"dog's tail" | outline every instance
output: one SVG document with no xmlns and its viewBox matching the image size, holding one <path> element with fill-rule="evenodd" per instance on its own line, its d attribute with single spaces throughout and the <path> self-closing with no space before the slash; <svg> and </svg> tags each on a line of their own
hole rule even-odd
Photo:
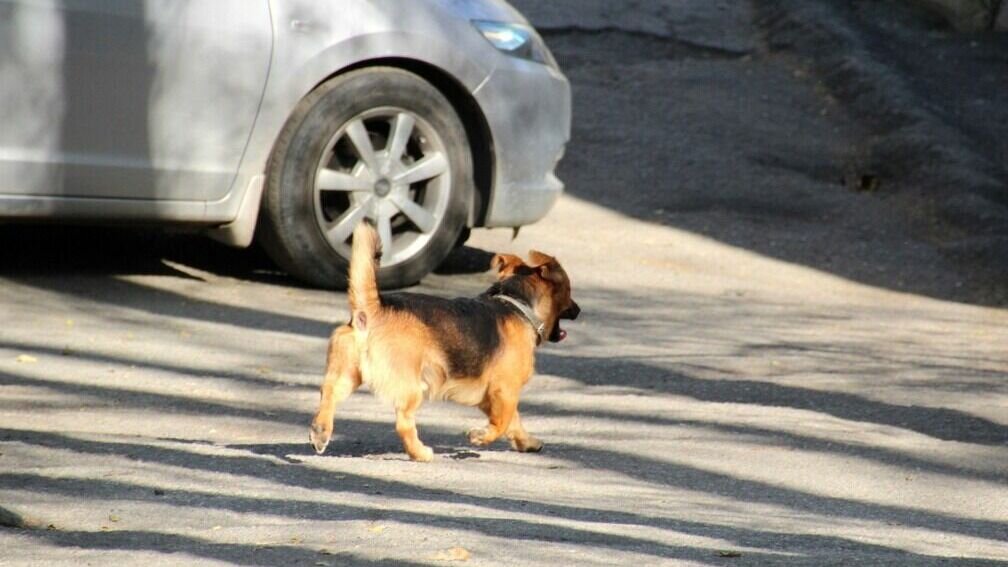
<svg viewBox="0 0 1008 567">
<path fill-rule="evenodd" d="M 380 252 L 380 241 L 374 228 L 366 221 L 361 221 L 353 232 L 352 253 L 349 271 L 349 300 L 353 325 L 358 331 L 366 331 L 369 324 L 376 316 L 381 306 L 377 285 L 376 271 Z"/>
</svg>

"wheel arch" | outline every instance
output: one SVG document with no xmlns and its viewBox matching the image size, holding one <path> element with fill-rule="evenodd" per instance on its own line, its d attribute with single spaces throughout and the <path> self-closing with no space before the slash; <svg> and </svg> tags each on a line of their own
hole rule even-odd
<svg viewBox="0 0 1008 567">
<path fill-rule="evenodd" d="M 469 197 L 467 227 L 475 227 L 484 225 L 492 197 L 494 173 L 496 166 L 493 139 L 489 123 L 474 97 L 464 85 L 450 73 L 431 63 L 407 57 L 393 56 L 365 59 L 342 67 L 315 81 L 301 98 L 315 91 L 319 86 L 336 77 L 357 70 L 375 67 L 388 67 L 401 69 L 417 75 L 435 87 L 448 101 L 460 118 L 465 129 L 473 166 L 473 190 Z M 233 222 L 206 230 L 211 238 L 232 246 L 245 247 L 251 244 L 258 228 L 258 217 L 263 195 L 264 169 L 262 173 L 252 176 L 244 191 Z"/>
<path fill-rule="evenodd" d="M 433 194 L 414 192 L 401 184 L 394 186 L 399 198 L 418 199 L 419 207 L 387 206 L 387 202 L 366 214 L 374 217 L 379 228 L 386 226 L 383 241 L 393 246 L 394 261 L 383 264 L 377 279 L 384 288 L 395 288 L 414 284 L 433 270 L 449 253 L 466 227 L 473 194 L 471 154 L 466 131 L 452 104 L 429 80 L 399 67 L 386 66 L 349 68 L 316 86 L 300 103 L 277 139 L 268 168 L 256 237 L 268 255 L 283 269 L 302 280 L 323 287 L 343 288 L 351 252 L 345 244 L 349 231 L 334 241 L 328 234 L 337 219 L 342 230 L 349 228 L 348 219 L 362 217 L 360 202 L 351 215 L 343 215 L 354 202 L 332 202 L 332 214 L 320 215 L 318 190 L 312 185 L 319 167 L 333 167 L 329 160 L 333 143 L 347 134 L 341 125 L 359 117 L 380 117 L 383 122 L 404 111 L 415 114 L 417 136 L 426 136 L 429 142 L 420 139 L 414 150 L 422 152 L 436 151 L 442 165 L 432 176 L 451 169 L 451 177 L 440 177 Z M 417 236 L 407 236 L 403 246 L 394 246 L 389 219 L 401 212 L 418 222 Z M 380 171 L 372 169 L 372 179 L 405 173 L 403 162 L 382 164 L 379 160 L 400 158 L 383 154 L 370 161 L 360 148 L 353 159 L 368 161 L 368 167 L 383 166 Z M 412 212 L 425 207 L 431 214 L 429 228 Z M 377 131 L 366 125 L 369 135 L 383 136 L 380 125 Z"/>
</svg>

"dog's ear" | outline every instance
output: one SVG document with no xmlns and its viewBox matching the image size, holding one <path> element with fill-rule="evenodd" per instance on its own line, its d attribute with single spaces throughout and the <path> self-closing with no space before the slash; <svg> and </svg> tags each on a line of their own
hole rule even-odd
<svg viewBox="0 0 1008 567">
<path fill-rule="evenodd" d="M 530 264 L 539 274 L 543 278 L 552 282 L 559 283 L 563 281 L 562 269 L 556 259 L 553 257 L 535 250 L 530 250 L 529 254 L 530 260 Z"/>
<path fill-rule="evenodd" d="M 532 267 L 536 267 L 548 264 L 555 262 L 555 259 L 552 257 L 536 250 L 529 250 L 530 265 Z"/>
<path fill-rule="evenodd" d="M 497 271 L 499 279 L 503 279 L 515 274 L 519 268 L 525 266 L 525 263 L 519 256 L 511 254 L 496 254 L 491 261 L 491 267 Z"/>
<path fill-rule="evenodd" d="M 563 280 L 563 276 L 558 268 L 558 265 L 555 261 L 556 260 L 540 265 L 534 268 L 543 279 L 556 284 L 560 284 Z"/>
</svg>

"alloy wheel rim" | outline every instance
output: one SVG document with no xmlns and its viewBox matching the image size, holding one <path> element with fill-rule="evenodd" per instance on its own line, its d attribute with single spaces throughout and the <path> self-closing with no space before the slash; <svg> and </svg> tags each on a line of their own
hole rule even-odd
<svg viewBox="0 0 1008 567">
<path fill-rule="evenodd" d="M 317 166 L 313 183 L 313 203 L 318 227 L 331 247 L 345 258 L 350 258 L 349 240 L 356 225 L 366 217 L 376 226 L 383 248 L 381 266 L 391 266 L 406 261 L 424 249 L 434 236 L 447 211 L 451 186 L 451 173 L 445 145 L 433 127 L 417 114 L 401 108 L 383 107 L 359 114 L 342 125 L 327 143 Z"/>
</svg>

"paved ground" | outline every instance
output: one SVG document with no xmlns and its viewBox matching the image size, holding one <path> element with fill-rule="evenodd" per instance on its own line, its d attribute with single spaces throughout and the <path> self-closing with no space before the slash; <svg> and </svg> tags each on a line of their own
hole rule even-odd
<svg viewBox="0 0 1008 567">
<path fill-rule="evenodd" d="M 314 456 L 306 443 L 328 331 L 346 316 L 344 295 L 295 287 L 256 252 L 235 252 L 189 237 L 128 236 L 112 231 L 3 228 L 0 236 L 0 521 L 0 534 L 0 564 L 238 564 L 247 565 L 442 564 L 458 546 L 474 565 L 695 565 L 1007 564 L 1008 548 L 1008 310 L 995 307 L 998 285 L 920 232 L 921 215 L 875 191 L 852 191 L 838 180 L 872 160 L 864 155 L 875 124 L 854 119 L 798 56 L 765 48 L 765 29 L 751 24 L 758 11 L 742 1 L 557 1 L 524 5 L 544 30 L 576 85 L 575 137 L 561 171 L 571 190 L 547 220 L 510 241 L 508 232 L 477 232 L 466 251 L 420 287 L 444 295 L 476 293 L 488 284 L 485 252 L 541 248 L 558 255 L 571 273 L 583 312 L 564 343 L 544 348 L 522 406 L 525 424 L 547 444 L 539 455 L 466 447 L 462 432 L 480 421 L 474 411 L 450 405 L 428 404 L 420 413 L 421 436 L 437 450 L 434 464 L 413 464 L 402 456 L 389 409 L 363 392 L 353 396 L 337 415 L 337 435 L 325 456 Z"/>
<path fill-rule="evenodd" d="M 861 189 L 872 194 L 870 202 L 884 204 L 887 211 L 904 222 L 909 236 L 940 252 L 961 275 L 951 288 L 935 279 L 914 277 L 913 291 L 980 304 L 1008 306 L 1008 135 L 1008 91 L 1002 87 L 1002 78 L 1008 75 L 1008 33 L 957 34 L 940 25 L 929 15 L 899 0 L 855 0 L 850 2 L 789 0 L 755 0 L 758 22 L 774 54 L 795 53 L 814 74 L 817 86 L 838 99 L 867 133 L 856 144 L 850 169 L 871 175 L 872 182 Z M 876 285 L 886 285 L 884 276 Z"/>
</svg>

